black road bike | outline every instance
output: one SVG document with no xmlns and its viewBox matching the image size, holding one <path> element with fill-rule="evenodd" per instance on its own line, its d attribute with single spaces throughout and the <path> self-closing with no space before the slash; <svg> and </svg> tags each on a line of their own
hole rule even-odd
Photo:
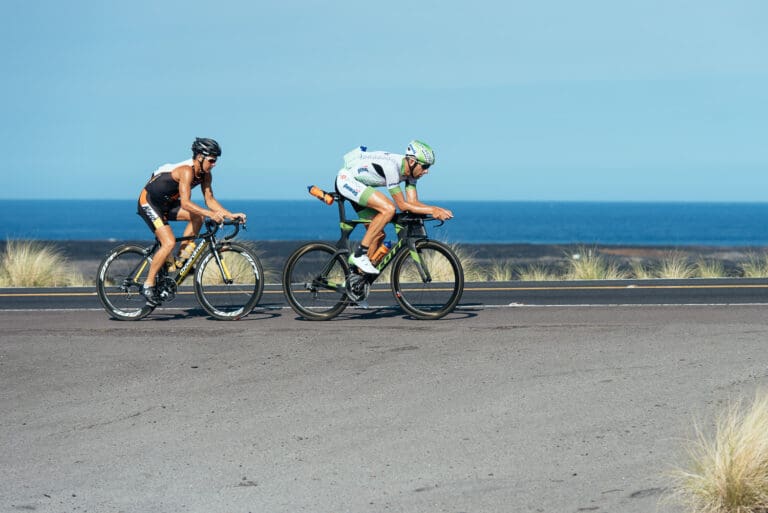
<svg viewBox="0 0 768 513">
<path fill-rule="evenodd" d="M 187 276 L 193 275 L 194 293 L 199 303 L 208 314 L 218 320 L 236 320 L 248 315 L 260 300 L 263 290 L 263 267 L 257 255 L 246 245 L 231 241 L 240 230 L 241 222 L 226 220 L 220 225 L 207 218 L 205 224 L 206 231 L 196 236 L 180 237 L 176 241 L 191 240 L 202 240 L 179 269 L 171 272 L 165 264 L 157 275 L 156 286 L 162 303 L 171 302 L 183 289 L 182 284 Z M 98 295 L 106 311 L 113 317 L 120 320 L 139 320 L 150 314 L 157 307 L 149 305 L 141 293 L 141 289 L 153 258 L 161 243 L 156 239 L 153 245 L 144 247 L 132 244 L 120 245 L 108 253 L 99 266 L 97 282 Z M 225 225 L 233 226 L 232 231 L 219 240 L 216 235 L 220 227 Z"/>
<path fill-rule="evenodd" d="M 347 219 L 345 213 L 345 198 L 337 193 L 327 193 L 314 186 L 309 192 L 330 204 L 337 201 L 341 236 L 335 245 L 321 241 L 307 243 L 291 254 L 284 267 L 282 283 L 286 298 L 296 313 L 309 320 L 329 320 L 338 315 L 350 304 L 366 305 L 371 285 L 378 279 L 384 281 L 386 277 L 384 270 L 391 264 L 391 271 L 388 276 L 395 299 L 402 309 L 416 319 L 440 319 L 454 310 L 463 293 L 464 279 L 462 266 L 454 251 L 447 244 L 427 238 L 425 223 L 432 221 L 444 222 L 427 215 L 399 213 L 392 220 L 398 240 L 376 266 L 380 274 L 365 274 L 347 262 L 351 253 L 349 237 L 356 226 L 370 222 L 363 219 Z"/>
</svg>

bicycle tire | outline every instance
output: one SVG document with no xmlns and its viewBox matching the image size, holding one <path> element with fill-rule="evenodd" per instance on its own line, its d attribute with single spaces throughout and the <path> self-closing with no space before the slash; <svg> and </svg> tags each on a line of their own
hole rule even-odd
<svg viewBox="0 0 768 513">
<path fill-rule="evenodd" d="M 151 256 L 145 255 L 145 248 L 134 245 L 126 244 L 114 248 L 100 263 L 97 274 L 97 290 L 99 299 L 107 312 L 115 319 L 128 321 L 143 319 L 156 308 L 146 304 L 146 300 L 141 293 L 141 289 L 151 262 Z"/>
<path fill-rule="evenodd" d="M 225 281 L 212 248 L 207 249 L 200 258 L 195 272 L 194 285 L 196 298 L 205 311 L 214 318 L 220 320 L 235 320 L 243 318 L 253 310 L 262 296 L 264 284 L 262 264 L 256 254 L 245 245 L 233 242 L 222 244 L 218 250 L 225 271 L 231 277 L 230 284 Z"/>
<path fill-rule="evenodd" d="M 308 320 L 329 320 L 340 314 L 349 303 L 343 285 L 349 272 L 349 265 L 342 255 L 333 256 L 337 250 L 336 246 L 322 242 L 313 242 L 300 247 L 290 255 L 285 265 L 282 280 L 283 290 L 289 304 L 296 313 Z"/>
<path fill-rule="evenodd" d="M 419 270 L 419 264 L 409 250 L 402 251 L 394 260 L 391 277 L 392 290 L 396 301 L 412 317 L 423 320 L 435 320 L 443 317 L 454 310 L 463 294 L 464 284 L 463 268 L 457 256 L 449 246 L 438 241 L 424 239 L 415 243 L 417 257 L 431 277 L 431 281 L 424 281 Z"/>
</svg>

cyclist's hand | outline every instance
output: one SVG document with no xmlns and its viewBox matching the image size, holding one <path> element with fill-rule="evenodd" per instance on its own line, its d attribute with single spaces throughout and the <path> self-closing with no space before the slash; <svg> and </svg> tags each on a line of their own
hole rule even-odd
<svg viewBox="0 0 768 513">
<path fill-rule="evenodd" d="M 246 224 L 246 214 L 244 213 L 233 213 L 231 219 L 237 221 L 241 224 Z"/>
<path fill-rule="evenodd" d="M 433 207 L 432 216 L 437 219 L 442 221 L 453 218 L 452 211 L 438 207 Z"/>
<path fill-rule="evenodd" d="M 223 212 L 219 211 L 213 211 L 210 217 L 215 223 L 220 224 L 224 221 L 225 216 Z"/>
</svg>

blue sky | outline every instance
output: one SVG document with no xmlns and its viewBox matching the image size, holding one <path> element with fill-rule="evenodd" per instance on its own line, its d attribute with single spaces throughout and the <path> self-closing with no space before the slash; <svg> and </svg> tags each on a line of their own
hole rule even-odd
<svg viewBox="0 0 768 513">
<path fill-rule="evenodd" d="M 308 183 L 330 187 L 344 153 L 356 145 L 402 152 L 410 138 L 422 138 L 436 149 L 438 163 L 418 187 L 423 200 L 603 200 L 768 201 L 768 3 L 763 0 L 487 1 L 452 3 L 433 1 L 200 1 L 5 0 L 0 45 L 4 71 L 0 83 L 0 113 L 6 175 L 1 198 L 134 198 L 157 165 L 186 159 L 195 136 L 214 137 L 225 151 L 214 173 L 214 189 L 219 199 L 304 199 Z"/>
</svg>

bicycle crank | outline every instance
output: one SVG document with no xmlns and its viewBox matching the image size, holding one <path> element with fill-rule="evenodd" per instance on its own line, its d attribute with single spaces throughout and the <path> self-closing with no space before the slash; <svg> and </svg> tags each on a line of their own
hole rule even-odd
<svg viewBox="0 0 768 513">
<path fill-rule="evenodd" d="M 177 290 L 177 284 L 171 277 L 165 276 L 157 283 L 157 288 L 159 295 L 163 302 L 169 302 L 175 299 Z"/>
<path fill-rule="evenodd" d="M 348 276 L 346 283 L 346 292 L 348 297 L 353 301 L 358 303 L 366 300 L 370 291 L 370 284 L 365 277 L 357 274 L 352 274 Z"/>
</svg>

